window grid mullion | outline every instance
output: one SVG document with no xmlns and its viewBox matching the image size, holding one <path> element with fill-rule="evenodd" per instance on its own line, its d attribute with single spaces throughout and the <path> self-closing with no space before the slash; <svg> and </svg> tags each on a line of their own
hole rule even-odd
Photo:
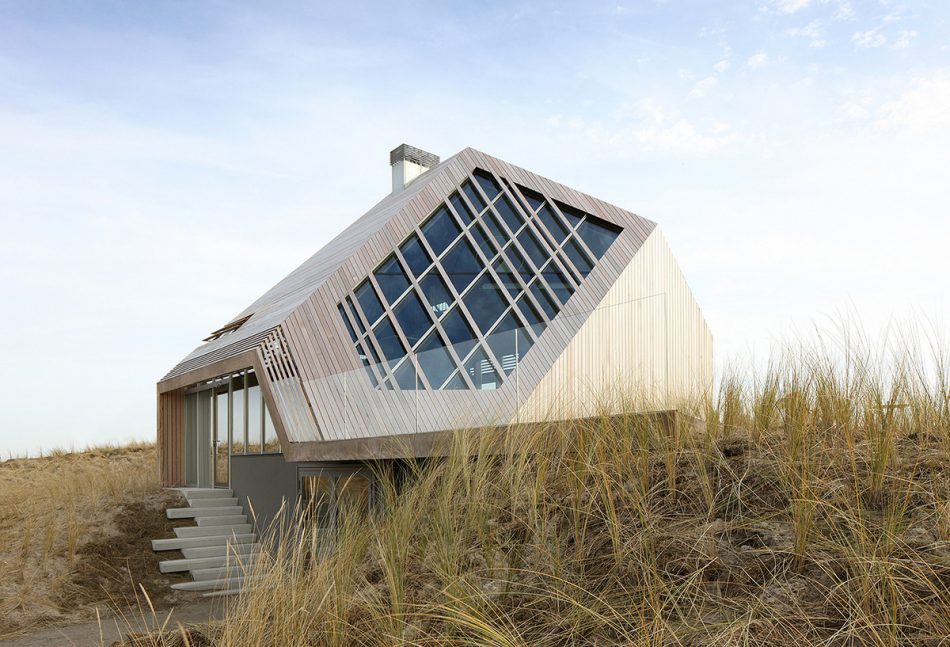
<svg viewBox="0 0 950 647">
<path fill-rule="evenodd" d="M 572 238 L 579 243 L 584 251 L 592 261 L 592 265 L 595 270 L 599 260 L 592 252 L 581 236 L 579 230 L 581 225 L 588 219 L 585 211 L 585 215 L 576 228 L 569 227 L 570 234 L 568 239 Z M 568 223 L 569 221 L 563 215 L 554 201 L 546 199 L 547 204 L 561 217 L 563 222 Z"/>
</svg>

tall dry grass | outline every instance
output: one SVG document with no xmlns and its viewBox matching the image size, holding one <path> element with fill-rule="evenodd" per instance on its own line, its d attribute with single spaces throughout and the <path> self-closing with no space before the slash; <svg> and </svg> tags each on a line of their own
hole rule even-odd
<svg viewBox="0 0 950 647">
<path fill-rule="evenodd" d="M 54 451 L 43 457 L 11 459 L 0 463 L 0 560 L 4 574 L 0 581 L 0 636 L 10 632 L 69 618 L 73 607 L 70 598 L 75 596 L 74 572 L 79 552 L 85 541 L 107 531 L 116 502 L 160 491 L 154 445 L 139 444 L 120 447 L 94 447 L 81 452 Z"/>
<path fill-rule="evenodd" d="M 204 636 L 216 645 L 934 645 L 950 645 L 950 367 L 941 346 L 893 337 L 878 345 L 839 335 L 786 349 L 760 371 L 730 373 L 706 403 L 684 403 L 684 409 L 703 412 L 704 424 L 669 425 L 630 412 L 563 424 L 544 424 L 483 434 L 459 433 L 444 459 L 407 462 L 402 480 L 380 467 L 380 512 L 369 519 L 344 513 L 337 538 L 330 540 L 303 524 L 272 538 L 270 557 L 247 569 L 249 588 L 229 605 L 226 621 Z"/>
</svg>

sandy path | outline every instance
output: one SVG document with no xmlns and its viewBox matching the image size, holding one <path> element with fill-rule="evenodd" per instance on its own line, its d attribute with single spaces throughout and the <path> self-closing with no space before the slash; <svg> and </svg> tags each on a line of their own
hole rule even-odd
<svg viewBox="0 0 950 647">
<path fill-rule="evenodd" d="M 99 647 L 103 644 L 107 647 L 119 639 L 129 630 L 138 631 L 145 629 L 141 618 L 130 617 L 125 619 L 111 617 L 102 619 L 101 629 L 102 635 L 100 640 L 100 625 L 95 621 L 50 628 L 8 640 L 0 640 L 0 645 L 8 647 Z M 219 601 L 209 600 L 177 607 L 171 613 L 171 618 L 167 626 L 174 627 L 176 623 L 189 624 L 199 624 L 220 616 L 223 604 Z M 157 613 L 162 622 L 169 613 L 167 609 Z"/>
</svg>

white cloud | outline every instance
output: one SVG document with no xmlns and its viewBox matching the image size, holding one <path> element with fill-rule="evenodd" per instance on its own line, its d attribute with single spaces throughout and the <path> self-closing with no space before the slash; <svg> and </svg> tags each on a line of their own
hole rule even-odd
<svg viewBox="0 0 950 647">
<path fill-rule="evenodd" d="M 855 32 L 852 36 L 851 40 L 858 48 L 874 48 L 882 46 L 887 42 L 886 36 L 880 32 L 880 28 L 876 28 L 871 30 L 860 32 Z"/>
<path fill-rule="evenodd" d="M 903 30 L 898 33 L 898 36 L 893 45 L 894 48 L 899 49 L 903 49 L 907 48 L 911 45 L 911 41 L 918 35 L 918 32 L 914 30 Z"/>
<path fill-rule="evenodd" d="M 827 44 L 825 39 L 824 39 L 820 21 L 815 20 L 802 27 L 794 27 L 786 30 L 786 34 L 793 37 L 800 37 L 808 39 L 809 43 L 809 47 L 816 48 L 822 48 Z"/>
<path fill-rule="evenodd" d="M 747 66 L 752 69 L 759 69 L 766 66 L 769 61 L 769 57 L 767 53 L 760 51 L 750 57 L 747 61 Z"/>
<path fill-rule="evenodd" d="M 781 12 L 790 14 L 795 13 L 813 4 L 813 0 L 773 0 L 773 6 Z"/>
<path fill-rule="evenodd" d="M 709 76 L 696 83 L 690 93 L 690 97 L 699 98 L 703 97 L 712 89 L 716 86 L 718 82 L 716 77 L 712 76 Z"/>
<path fill-rule="evenodd" d="M 849 102 L 842 106 L 842 112 L 848 117 L 855 120 L 865 120 L 871 115 L 868 109 L 858 103 L 853 102 Z"/>
<path fill-rule="evenodd" d="M 942 129 L 950 137 L 950 76 L 945 72 L 940 72 L 929 78 L 917 78 L 911 83 L 911 87 L 894 100 L 886 103 L 878 109 L 876 124 L 879 128 L 896 129 L 918 134 Z"/>
</svg>

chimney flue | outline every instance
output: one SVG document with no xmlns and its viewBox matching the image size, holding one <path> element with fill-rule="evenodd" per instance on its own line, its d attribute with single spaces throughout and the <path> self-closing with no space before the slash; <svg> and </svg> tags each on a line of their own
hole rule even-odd
<svg viewBox="0 0 950 647">
<path fill-rule="evenodd" d="M 433 154 L 406 144 L 402 144 L 390 152 L 390 162 L 392 169 L 392 192 L 397 193 L 403 190 L 416 178 L 439 163 L 439 157 Z"/>
</svg>

